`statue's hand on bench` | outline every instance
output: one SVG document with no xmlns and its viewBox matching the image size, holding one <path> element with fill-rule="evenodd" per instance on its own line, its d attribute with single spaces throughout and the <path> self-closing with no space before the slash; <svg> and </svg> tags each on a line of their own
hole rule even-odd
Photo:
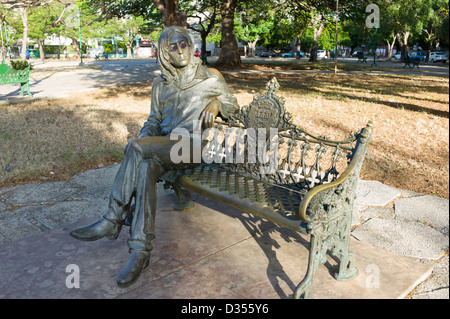
<svg viewBox="0 0 450 319">
<path fill-rule="evenodd" d="M 219 112 L 219 101 L 214 100 L 208 104 L 202 113 L 201 117 L 200 118 L 200 122 L 205 129 L 210 128 L 214 125 L 215 118 L 216 118 Z"/>
</svg>

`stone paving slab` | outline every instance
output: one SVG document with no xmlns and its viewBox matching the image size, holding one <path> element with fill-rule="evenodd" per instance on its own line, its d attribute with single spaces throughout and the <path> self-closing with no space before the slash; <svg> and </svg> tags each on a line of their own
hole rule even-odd
<svg viewBox="0 0 450 319">
<path fill-rule="evenodd" d="M 7 208 L 5 204 L 2 202 L 0 202 L 0 212 L 1 212 Z"/>
<path fill-rule="evenodd" d="M 111 188 L 116 174 L 120 164 L 114 164 L 102 168 L 90 170 L 76 176 L 71 181 L 47 182 L 35 183 L 0 189 L 0 221 L 10 218 L 19 226 L 14 229 L 17 238 L 33 234 L 32 228 L 27 228 L 27 224 L 35 224 L 36 220 L 50 229 L 74 222 L 78 220 L 92 216 L 100 216 L 105 213 Z M 158 196 L 165 196 L 173 192 L 163 188 L 163 183 L 158 183 Z M 0 236 L 3 230 L 10 228 L 0 222 Z M 20 230 L 20 221 L 24 224 L 27 229 Z"/>
<path fill-rule="evenodd" d="M 391 219 L 395 218 L 395 211 L 394 207 L 390 206 L 370 206 L 365 208 L 365 209 L 361 211 L 361 218 L 362 222 L 365 222 L 373 218 Z"/>
<path fill-rule="evenodd" d="M 9 242 L 23 238 L 31 235 L 37 233 L 44 231 L 49 229 L 43 225 L 37 225 L 32 222 L 27 220 L 20 215 L 13 211 L 8 211 L 0 214 L 0 243 L 4 243 Z"/>
<path fill-rule="evenodd" d="M 400 198 L 395 200 L 395 214 L 400 218 L 410 221 L 415 221 L 430 225 L 432 227 L 448 235 L 449 229 L 449 201 L 442 198 L 426 195 L 428 196 L 420 196 L 409 198 Z"/>
<path fill-rule="evenodd" d="M 17 299 L 28 298 L 113 298 L 125 292 L 115 285 L 115 277 L 125 264 L 129 256 L 126 244 L 127 235 L 124 231 L 116 241 L 101 240 L 91 243 L 77 242 L 67 234 L 69 229 L 65 228 L 35 235 L 22 240 L 16 241 L 12 244 L 3 245 L 0 249 L 0 297 Z M 180 263 L 161 251 L 155 249 L 152 255 L 151 270 L 143 274 L 142 280 L 153 280 L 182 266 Z M 65 282 L 72 271 L 66 272 L 67 266 L 76 264 L 80 273 L 80 288 L 68 289 Z"/>
<path fill-rule="evenodd" d="M 400 197 L 401 193 L 400 191 L 394 188 L 388 186 L 378 181 L 374 181 L 358 180 L 357 197 L 357 204 L 361 205 L 372 206 L 385 206 L 396 198 Z"/>
<path fill-rule="evenodd" d="M 432 261 L 426 260 L 422 260 L 423 263 L 433 266 L 433 272 L 428 279 L 415 288 L 413 293 L 411 297 L 413 299 L 449 299 L 449 256 L 447 255 L 442 257 L 439 263 Z"/>
<path fill-rule="evenodd" d="M 0 190 L 0 195 L 3 200 L 13 205 L 36 205 L 49 204 L 61 201 L 67 198 L 78 190 L 76 187 L 71 187 L 69 183 L 62 181 L 60 182 L 48 182 L 38 183 L 16 186 L 11 188 Z"/>
<path fill-rule="evenodd" d="M 432 228 L 420 223 L 411 222 L 394 219 L 390 219 L 372 218 L 353 231 L 352 235 L 358 239 L 384 249 L 395 252 L 401 255 L 419 258 L 424 258 L 436 260 L 442 257 L 448 248 L 448 239 L 449 238 Z"/>
<path fill-rule="evenodd" d="M 0 297 L 5 298 L 222 298 L 290 298 L 296 286 L 306 271 L 308 237 L 279 227 L 256 218 L 247 219 L 247 214 L 223 206 L 211 207 L 211 202 L 201 197 L 190 212 L 177 212 L 170 209 L 173 197 L 167 196 L 159 204 L 160 211 L 157 215 L 157 234 L 150 266 L 142 275 L 137 283 L 125 289 L 117 288 L 115 278 L 128 259 L 126 240 L 128 234 L 125 228 L 116 241 L 102 240 L 91 242 L 77 241 L 68 235 L 70 229 L 92 222 L 94 218 L 88 218 L 66 227 L 44 232 L 0 246 Z M 361 274 L 350 282 L 338 282 L 330 275 L 335 269 L 335 261 L 329 257 L 329 262 L 319 267 L 314 286 L 313 298 L 402 298 L 430 274 L 432 267 L 418 262 L 411 258 L 400 256 L 352 239 L 351 250 L 357 255 L 357 265 Z M 66 281 L 71 272 L 66 272 L 66 266 L 76 264 L 80 271 L 80 288 L 66 288 Z"/>
</svg>

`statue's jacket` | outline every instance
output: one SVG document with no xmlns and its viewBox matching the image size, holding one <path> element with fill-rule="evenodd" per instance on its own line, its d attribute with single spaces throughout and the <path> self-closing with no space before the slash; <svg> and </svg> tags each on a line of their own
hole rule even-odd
<svg viewBox="0 0 450 319">
<path fill-rule="evenodd" d="M 223 119 L 227 119 L 230 114 L 236 111 L 239 107 L 235 98 L 231 93 L 223 77 L 220 72 L 214 69 L 206 67 L 200 64 L 196 64 L 193 69 L 186 72 L 186 76 L 182 83 L 174 81 L 168 82 L 162 74 L 153 81 L 150 114 L 140 132 L 140 137 L 153 136 L 164 136 L 170 134 L 175 128 L 183 128 L 191 133 L 195 130 L 194 126 L 200 119 L 202 113 L 206 106 L 213 101 L 219 102 L 219 114 Z"/>
</svg>

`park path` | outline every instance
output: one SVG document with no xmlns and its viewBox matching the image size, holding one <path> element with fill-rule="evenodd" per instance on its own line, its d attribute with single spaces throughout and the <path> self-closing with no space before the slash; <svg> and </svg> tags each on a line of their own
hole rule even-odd
<svg viewBox="0 0 450 319">
<path fill-rule="evenodd" d="M 33 69 L 30 75 L 30 85 L 33 99 L 66 97 L 68 93 L 96 89 L 96 88 L 116 86 L 150 81 L 160 74 L 159 67 L 155 59 L 111 59 L 107 61 L 98 61 L 90 60 L 84 61 L 84 66 L 80 67 L 78 61 L 39 61 L 33 62 Z M 382 74 L 422 74 L 440 76 L 449 76 L 449 65 L 440 63 L 422 65 L 419 69 L 404 69 L 402 63 L 396 62 L 379 62 L 383 67 L 384 71 L 340 71 L 340 73 L 377 75 Z M 13 103 L 31 99 L 28 97 L 19 97 L 20 85 L 16 84 L 0 85 L 0 103 Z M 264 70 L 243 69 L 225 71 L 221 73 L 279 73 L 286 74 L 309 73 L 322 73 L 333 74 L 335 71 L 311 70 Z M 246 63 L 276 63 L 287 62 L 284 58 L 246 58 Z M 339 62 L 356 63 L 356 59 L 339 59 Z"/>
<path fill-rule="evenodd" d="M 104 87 L 119 86 L 129 84 L 145 82 L 151 80 L 160 73 L 158 64 L 154 60 L 135 60 L 101 61 L 86 61 L 84 66 L 80 67 L 79 62 L 69 61 L 61 61 L 39 62 L 33 63 L 33 69 L 30 75 L 30 86 L 33 97 L 32 99 L 65 97 L 69 93 L 96 89 Z M 0 85 L 0 102 L 18 102 L 30 100 L 28 96 L 23 97 L 19 97 L 20 85 L 16 84 Z"/>
</svg>

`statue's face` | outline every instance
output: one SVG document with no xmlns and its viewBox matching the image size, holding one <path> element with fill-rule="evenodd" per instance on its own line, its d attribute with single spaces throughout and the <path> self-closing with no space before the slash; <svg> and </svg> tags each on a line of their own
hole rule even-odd
<svg viewBox="0 0 450 319">
<path fill-rule="evenodd" d="M 177 68 L 181 68 L 187 66 L 190 61 L 190 51 L 189 53 L 190 48 L 188 42 L 186 38 L 179 34 L 175 33 L 169 42 L 169 54 L 170 60 L 173 66 Z"/>
</svg>

